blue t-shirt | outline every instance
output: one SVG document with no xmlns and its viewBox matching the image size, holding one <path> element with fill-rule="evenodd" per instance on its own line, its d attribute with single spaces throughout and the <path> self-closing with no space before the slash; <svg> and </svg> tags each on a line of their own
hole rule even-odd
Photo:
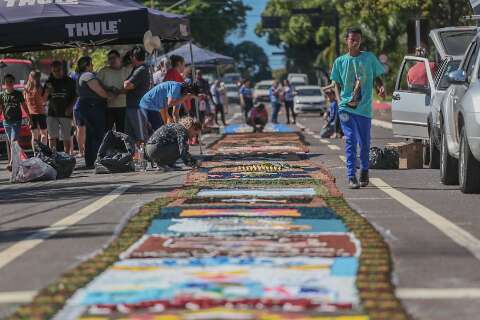
<svg viewBox="0 0 480 320">
<path fill-rule="evenodd" d="M 339 109 L 340 113 L 343 111 L 371 118 L 372 116 L 372 93 L 374 85 L 374 79 L 385 73 L 384 66 L 378 60 L 374 54 L 362 51 L 359 55 L 354 57 L 347 54 L 341 56 L 335 60 L 331 75 L 331 80 L 337 82 L 341 87 Z M 348 103 L 352 100 L 352 95 L 357 76 L 360 80 L 361 86 L 361 99 L 356 108 L 352 108 L 348 107 Z"/>
<path fill-rule="evenodd" d="M 276 90 L 276 87 L 275 89 L 272 85 L 272 88 L 271 86 L 269 90 L 269 94 L 270 102 L 273 103 L 277 103 L 278 101 L 278 97 L 275 93 L 274 95 L 274 90 Z"/>
<path fill-rule="evenodd" d="M 145 94 L 140 101 L 140 108 L 143 109 L 155 111 L 159 111 L 167 106 L 167 101 L 169 97 L 176 100 L 181 98 L 181 92 L 182 84 L 174 81 L 167 81 L 159 84 L 154 87 Z"/>
<path fill-rule="evenodd" d="M 247 86 L 242 86 L 239 91 L 240 95 L 242 95 L 244 99 L 251 99 L 252 97 L 252 92 L 251 88 L 245 87 Z"/>
</svg>

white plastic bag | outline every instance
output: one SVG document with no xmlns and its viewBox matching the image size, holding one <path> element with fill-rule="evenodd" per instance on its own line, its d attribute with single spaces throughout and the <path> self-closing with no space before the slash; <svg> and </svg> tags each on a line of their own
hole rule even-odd
<svg viewBox="0 0 480 320">
<path fill-rule="evenodd" d="M 11 182 L 16 183 L 22 183 L 35 181 L 42 180 L 55 180 L 57 175 L 56 170 L 51 166 L 47 164 L 40 159 L 35 157 L 25 159 L 26 155 L 16 141 L 12 145 L 12 171 Z"/>
</svg>

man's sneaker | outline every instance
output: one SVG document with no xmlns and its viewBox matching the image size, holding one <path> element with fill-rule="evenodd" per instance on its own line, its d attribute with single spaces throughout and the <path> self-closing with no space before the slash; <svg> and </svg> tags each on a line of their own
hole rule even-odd
<svg viewBox="0 0 480 320">
<path fill-rule="evenodd" d="M 368 170 L 366 171 L 361 171 L 360 178 L 360 186 L 363 187 L 367 187 L 369 183 L 369 172 Z"/>
<path fill-rule="evenodd" d="M 359 189 L 360 187 L 360 186 L 356 177 L 350 177 L 348 181 L 348 182 L 350 189 Z"/>
</svg>

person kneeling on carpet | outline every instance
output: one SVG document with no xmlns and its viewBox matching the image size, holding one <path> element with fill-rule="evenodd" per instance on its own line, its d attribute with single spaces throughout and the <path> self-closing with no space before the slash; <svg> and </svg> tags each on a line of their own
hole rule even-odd
<svg viewBox="0 0 480 320">
<path fill-rule="evenodd" d="M 248 125 L 252 126 L 254 130 L 253 132 L 262 132 L 264 128 L 268 121 L 268 113 L 266 108 L 264 104 L 259 104 L 257 105 L 251 109 L 247 123 Z"/>
<path fill-rule="evenodd" d="M 180 157 L 187 166 L 197 167 L 197 161 L 193 158 L 189 152 L 189 147 L 188 140 L 198 136 L 202 127 L 200 122 L 190 117 L 181 118 L 178 123 L 170 123 L 161 127 L 153 133 L 147 142 L 146 147 L 146 155 L 149 160 L 156 163 L 159 171 L 169 171 L 172 169 L 178 169 L 173 165 Z"/>
</svg>

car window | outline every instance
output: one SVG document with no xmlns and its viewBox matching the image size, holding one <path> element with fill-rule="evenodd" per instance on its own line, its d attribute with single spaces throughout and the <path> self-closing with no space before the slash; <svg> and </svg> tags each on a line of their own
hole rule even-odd
<svg viewBox="0 0 480 320">
<path fill-rule="evenodd" d="M 467 53 L 465 62 L 463 68 L 467 76 L 467 81 L 470 82 L 473 71 L 475 66 L 475 62 L 478 54 L 479 47 L 478 43 L 474 43 L 470 48 L 470 49 Z"/>
<path fill-rule="evenodd" d="M 410 92 L 425 93 L 430 87 L 430 86 L 427 74 L 427 68 L 426 64 L 422 61 L 412 60 L 406 60 L 404 67 L 402 71 L 398 90 L 403 91 Z M 432 62 L 430 66 L 432 73 L 434 70 L 434 65 Z"/>
<path fill-rule="evenodd" d="M 460 61 L 458 60 L 450 60 L 441 75 L 441 78 L 438 85 L 438 89 L 441 90 L 445 90 L 449 87 L 450 83 L 448 80 L 448 75 L 452 72 L 458 69 L 460 65 Z"/>
<path fill-rule="evenodd" d="M 272 86 L 270 85 L 259 85 L 255 88 L 258 90 L 267 90 Z"/>
</svg>

